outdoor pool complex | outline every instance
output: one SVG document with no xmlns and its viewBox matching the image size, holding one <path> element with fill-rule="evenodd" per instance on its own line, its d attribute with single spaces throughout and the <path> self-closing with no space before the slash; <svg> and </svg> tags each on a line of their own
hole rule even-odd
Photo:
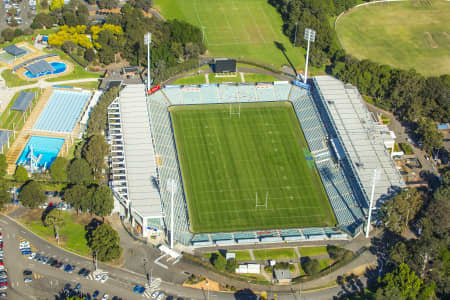
<svg viewBox="0 0 450 300">
<path fill-rule="evenodd" d="M 62 138 L 57 138 L 36 136 L 32 136 L 29 140 L 18 160 L 16 164 L 26 165 L 30 165 L 31 154 L 31 150 L 33 150 L 33 155 L 37 160 L 37 167 L 42 168 L 49 168 L 54 160 L 55 160 L 65 140 Z"/>
<path fill-rule="evenodd" d="M 26 72 L 25 75 L 28 78 L 36 78 L 41 77 L 46 75 L 50 75 L 57 74 L 61 73 L 65 71 L 67 67 L 65 63 L 59 62 L 50 62 L 50 64 L 54 69 L 54 71 L 50 72 L 44 72 L 37 74 L 39 75 L 34 75 L 29 71 Z"/>
</svg>

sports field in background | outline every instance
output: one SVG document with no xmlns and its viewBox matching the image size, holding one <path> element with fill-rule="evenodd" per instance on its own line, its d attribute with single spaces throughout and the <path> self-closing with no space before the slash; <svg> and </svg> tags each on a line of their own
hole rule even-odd
<svg viewBox="0 0 450 300">
<path fill-rule="evenodd" d="M 294 111 L 290 103 L 274 103 L 241 104 L 239 116 L 239 104 L 230 104 L 179 106 L 170 108 L 189 212 L 191 231 L 197 233 L 265 229 L 278 229 L 294 227 L 334 226 L 336 221 L 314 164 L 308 164 L 305 155 L 307 146 Z"/>
<path fill-rule="evenodd" d="M 294 49 L 289 40 L 282 32 L 283 23 L 281 15 L 265 0 L 155 0 L 155 7 L 160 10 L 166 19 L 177 19 L 186 21 L 199 27 L 205 26 L 205 41 L 211 55 L 217 57 L 226 57 L 241 58 L 264 63 L 278 68 L 288 63 L 287 59 L 275 45 L 275 41 L 282 43 L 286 49 L 286 54 L 297 69 L 304 69 L 304 58 L 301 47 Z M 299 38 L 303 38 L 303 34 L 299 34 Z"/>
<path fill-rule="evenodd" d="M 420 73 L 428 76 L 433 75 L 450 74 L 450 1 L 432 0 L 432 6 L 422 6 L 419 1 L 376 4 L 367 5 L 356 9 L 341 18 L 337 23 L 336 30 L 345 50 L 359 59 L 367 58 L 373 61 L 404 69 L 414 68 Z"/>
</svg>

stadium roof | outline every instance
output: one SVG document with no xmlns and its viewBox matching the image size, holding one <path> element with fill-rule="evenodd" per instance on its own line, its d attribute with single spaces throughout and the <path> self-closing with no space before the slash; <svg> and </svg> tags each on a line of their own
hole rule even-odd
<svg viewBox="0 0 450 300">
<path fill-rule="evenodd" d="M 11 110 L 20 111 L 26 111 L 32 102 L 34 98 L 35 94 L 34 92 L 21 92 L 19 96 L 16 100 L 11 108 Z"/>
<path fill-rule="evenodd" d="M 4 47 L 3 50 L 4 50 L 8 53 L 14 56 L 18 56 L 26 53 L 26 51 L 24 49 L 20 48 L 15 45 L 9 45 L 11 46 Z"/>
<path fill-rule="evenodd" d="M 145 85 L 141 84 L 128 85 L 121 91 L 119 100 L 122 132 L 124 144 L 125 162 L 128 191 L 128 198 L 131 202 L 131 206 L 143 217 L 162 217 L 162 211 L 159 193 L 156 183 L 157 176 L 155 155 L 151 135 L 149 117 L 147 109 L 145 94 Z"/>
<path fill-rule="evenodd" d="M 391 139 L 387 126 L 376 124 L 361 97 L 357 89 L 351 85 L 344 85 L 344 83 L 330 76 L 316 76 L 314 80 L 326 107 L 330 113 L 334 121 L 335 126 L 343 142 L 344 149 L 348 154 L 366 192 L 366 195 L 370 196 L 372 185 L 374 168 L 378 173 L 375 192 L 375 201 L 381 200 L 381 202 L 377 202 L 377 206 L 381 205 L 383 201 L 389 198 L 401 188 L 405 187 L 403 180 L 384 144 L 384 140 Z"/>
<path fill-rule="evenodd" d="M 4 130 L 0 130 L 0 148 L 3 149 L 4 145 L 8 143 L 9 136 L 11 135 L 12 131 Z"/>
<path fill-rule="evenodd" d="M 31 72 L 34 76 L 38 75 L 42 73 L 48 72 L 52 72 L 55 70 L 52 65 L 50 65 L 47 61 L 43 60 L 41 60 L 34 63 L 25 67 L 27 70 Z"/>
</svg>

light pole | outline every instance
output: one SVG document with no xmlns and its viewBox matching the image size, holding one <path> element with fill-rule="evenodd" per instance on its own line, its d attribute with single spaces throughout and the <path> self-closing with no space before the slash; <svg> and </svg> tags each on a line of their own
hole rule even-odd
<svg viewBox="0 0 450 300">
<path fill-rule="evenodd" d="M 144 37 L 144 44 L 147 45 L 147 62 L 148 66 L 147 71 L 148 69 L 147 84 L 147 93 L 150 89 L 150 51 L 151 37 L 151 33 L 149 32 L 148 31 Z"/>
<path fill-rule="evenodd" d="M 368 238 L 369 236 L 370 230 L 370 226 L 372 210 L 374 197 L 376 181 L 377 177 L 377 169 L 374 169 L 373 180 L 372 186 L 371 195 L 369 206 L 368 216 L 366 232 L 366 236 L 364 237 Z"/>
<path fill-rule="evenodd" d="M 296 22 L 295 25 L 295 31 L 294 44 L 294 48 L 296 45 L 296 38 L 297 34 L 298 22 Z"/>
<path fill-rule="evenodd" d="M 171 204 L 170 223 L 170 248 L 173 249 L 174 241 L 174 195 L 176 187 L 176 182 L 173 178 L 168 181 L 168 185 L 170 185 L 171 199 Z"/>
<path fill-rule="evenodd" d="M 307 78 L 308 64 L 309 56 L 310 42 L 314 42 L 315 40 L 316 31 L 309 28 L 305 28 L 304 39 L 308 41 L 307 48 L 306 64 L 305 71 L 304 83 L 307 84 Z"/>
<path fill-rule="evenodd" d="M 206 281 L 206 284 L 208 288 L 207 295 L 207 300 L 209 300 L 210 296 L 210 292 L 209 281 Z"/>
</svg>

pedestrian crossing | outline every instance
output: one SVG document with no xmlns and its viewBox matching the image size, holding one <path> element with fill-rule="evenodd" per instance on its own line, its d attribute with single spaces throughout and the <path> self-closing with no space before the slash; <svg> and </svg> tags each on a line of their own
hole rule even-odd
<svg viewBox="0 0 450 300">
<path fill-rule="evenodd" d="M 161 278 L 154 278 L 150 285 L 147 283 L 145 286 L 146 290 L 143 294 L 143 297 L 149 299 L 151 298 L 151 294 L 156 290 L 159 289 L 160 285 L 162 281 Z"/>
</svg>

